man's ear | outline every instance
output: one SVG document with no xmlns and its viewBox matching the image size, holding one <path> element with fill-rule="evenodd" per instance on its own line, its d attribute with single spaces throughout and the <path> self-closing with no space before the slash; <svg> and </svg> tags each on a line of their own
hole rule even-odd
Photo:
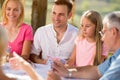
<svg viewBox="0 0 120 80">
<path fill-rule="evenodd" d="M 119 33 L 118 28 L 117 30 L 114 26 L 112 30 L 114 36 L 115 35 L 119 35 Z"/>
<path fill-rule="evenodd" d="M 118 29 L 114 27 L 112 30 L 113 37 L 114 35 L 115 37 L 120 39 L 120 33 Z"/>
<path fill-rule="evenodd" d="M 70 19 L 72 15 L 72 13 L 71 11 L 68 15 L 68 19 Z"/>
<path fill-rule="evenodd" d="M 118 29 L 114 27 L 112 30 L 113 34 L 113 35 L 116 39 L 120 40 L 120 33 Z"/>
</svg>

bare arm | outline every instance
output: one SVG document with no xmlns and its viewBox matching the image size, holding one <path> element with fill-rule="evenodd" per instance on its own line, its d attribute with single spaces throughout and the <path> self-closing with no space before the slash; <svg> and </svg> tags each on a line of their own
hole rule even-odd
<svg viewBox="0 0 120 80">
<path fill-rule="evenodd" d="M 72 53 L 66 64 L 67 64 L 69 68 L 69 66 L 74 66 L 76 62 L 76 46 L 74 46 Z"/>
<path fill-rule="evenodd" d="M 85 78 L 94 80 L 98 80 L 100 77 L 100 73 L 98 71 L 97 66 L 82 66 L 84 67 L 79 67 L 75 68 L 77 69 L 77 72 L 73 72 L 72 75 L 72 77 L 77 78 Z"/>
<path fill-rule="evenodd" d="M 73 71 L 71 77 L 76 78 L 83 78 L 95 80 L 99 79 L 100 75 L 96 66 L 85 66 L 83 67 L 78 67 L 77 68 L 76 67 L 77 71 Z M 60 76 L 65 77 L 69 77 L 69 72 L 67 68 L 65 68 L 63 64 L 59 61 L 55 60 L 53 66 L 54 72 Z"/>
<path fill-rule="evenodd" d="M 56 74 L 52 71 L 48 71 L 47 80 L 62 80 L 60 76 Z"/>
<path fill-rule="evenodd" d="M 32 80 L 43 80 L 42 77 L 40 77 L 32 67 L 30 64 L 25 61 L 23 62 L 19 62 L 23 70 L 27 72 L 26 73 L 30 76 Z"/>
<path fill-rule="evenodd" d="M 34 54 L 30 54 L 30 60 L 36 63 L 45 64 L 46 64 L 46 60 L 42 59 L 38 56 Z"/>
<path fill-rule="evenodd" d="M 22 57 L 26 60 L 30 59 L 29 58 L 31 47 L 32 42 L 27 40 L 25 41 L 24 41 L 22 50 L 21 57 Z"/>
</svg>

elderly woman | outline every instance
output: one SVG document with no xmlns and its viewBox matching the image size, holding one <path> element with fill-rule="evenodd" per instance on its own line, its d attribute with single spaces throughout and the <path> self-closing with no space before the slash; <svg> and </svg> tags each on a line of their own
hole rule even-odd
<svg viewBox="0 0 120 80">
<path fill-rule="evenodd" d="M 0 80 L 15 80 L 17 79 L 9 78 L 3 73 L 1 66 L 3 64 L 4 60 L 3 60 L 7 53 L 6 52 L 7 43 L 8 39 L 4 28 L 0 25 Z"/>
</svg>

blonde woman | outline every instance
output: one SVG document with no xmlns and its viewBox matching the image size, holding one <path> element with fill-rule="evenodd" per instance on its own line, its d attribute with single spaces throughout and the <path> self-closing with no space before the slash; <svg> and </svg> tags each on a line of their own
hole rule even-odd
<svg viewBox="0 0 120 80">
<path fill-rule="evenodd" d="M 2 23 L 1 23 L 5 28 L 8 34 L 8 38 L 9 42 L 8 44 L 9 52 L 10 53 L 12 54 L 14 50 L 18 55 L 19 55 L 25 59 L 27 60 L 29 58 L 29 54 L 30 52 L 31 46 L 33 39 L 33 32 L 32 27 L 27 24 L 23 22 L 24 18 L 24 7 L 21 1 L 23 0 L 5 0 L 3 5 L 2 8 Z"/>
</svg>

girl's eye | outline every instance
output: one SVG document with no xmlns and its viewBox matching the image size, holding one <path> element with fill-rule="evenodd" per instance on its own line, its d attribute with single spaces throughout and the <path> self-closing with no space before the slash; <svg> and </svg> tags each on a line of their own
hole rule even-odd
<svg viewBox="0 0 120 80">
<path fill-rule="evenodd" d="M 84 27 L 91 27 L 91 25 L 87 25 Z"/>
</svg>

